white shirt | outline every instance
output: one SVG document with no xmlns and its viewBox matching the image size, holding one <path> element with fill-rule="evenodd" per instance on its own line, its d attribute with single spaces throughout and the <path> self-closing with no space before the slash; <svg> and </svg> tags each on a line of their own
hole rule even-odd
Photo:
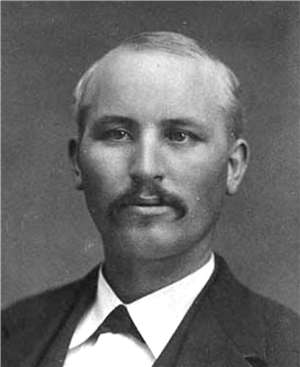
<svg viewBox="0 0 300 367">
<path fill-rule="evenodd" d="M 64 367 L 80 367 L 84 366 L 93 367 L 114 367 L 118 366 L 127 367 L 151 367 L 169 341 L 195 299 L 207 283 L 213 272 L 215 265 L 214 253 L 202 268 L 184 278 L 170 285 L 130 303 L 125 305 L 134 323 L 145 341 L 144 344 L 130 335 L 109 333 L 101 334 L 95 344 L 86 341 L 110 313 L 114 309 L 119 305 L 123 304 L 106 281 L 100 268 L 98 283 L 97 296 L 94 304 L 84 315 L 77 326 L 72 337 Z"/>
</svg>

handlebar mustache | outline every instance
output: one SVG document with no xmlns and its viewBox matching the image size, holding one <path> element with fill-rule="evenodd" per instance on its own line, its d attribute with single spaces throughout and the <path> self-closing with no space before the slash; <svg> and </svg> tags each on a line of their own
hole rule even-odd
<svg viewBox="0 0 300 367">
<path fill-rule="evenodd" d="M 187 206 L 182 199 L 173 194 L 168 192 L 164 189 L 154 183 L 149 185 L 150 184 L 139 186 L 132 185 L 128 190 L 116 197 L 113 201 L 109 206 L 108 211 L 110 217 L 114 219 L 123 208 L 133 205 L 137 205 L 137 202 L 141 201 L 141 196 L 146 193 L 150 197 L 155 197 L 161 206 L 168 206 L 172 207 L 176 211 L 178 219 L 183 217 L 187 213 L 188 209 Z"/>
</svg>

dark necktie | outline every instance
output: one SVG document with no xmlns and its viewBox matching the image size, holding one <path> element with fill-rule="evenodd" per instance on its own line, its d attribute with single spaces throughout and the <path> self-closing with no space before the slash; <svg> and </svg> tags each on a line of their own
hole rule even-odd
<svg viewBox="0 0 300 367">
<path fill-rule="evenodd" d="M 145 344 L 145 342 L 137 329 L 130 316 L 127 309 L 124 305 L 120 305 L 114 309 L 107 317 L 104 321 L 92 335 L 89 339 L 89 341 L 97 341 L 99 335 L 107 332 L 116 333 L 129 334 Z"/>
</svg>

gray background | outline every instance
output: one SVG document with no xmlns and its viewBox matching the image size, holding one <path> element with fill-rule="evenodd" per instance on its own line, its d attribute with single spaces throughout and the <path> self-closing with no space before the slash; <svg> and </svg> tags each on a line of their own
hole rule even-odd
<svg viewBox="0 0 300 367">
<path fill-rule="evenodd" d="M 75 131 L 71 118 L 72 91 L 82 72 L 96 59 L 126 36 L 145 30 L 164 30 L 179 31 L 198 40 L 234 69 L 245 88 L 244 101 L 248 111 L 248 139 L 252 148 L 251 165 L 241 192 L 229 201 L 219 225 L 215 248 L 226 257 L 234 273 L 251 288 L 285 304 L 299 312 L 298 294 L 299 276 L 299 76 L 299 31 L 298 24 L 299 4 L 290 2 L 111 2 L 2 2 L 2 281 L 2 301 L 5 306 L 18 299 L 70 281 L 83 275 L 102 258 L 101 240 L 88 215 L 82 195 L 74 189 L 67 156 L 67 141 Z"/>
</svg>

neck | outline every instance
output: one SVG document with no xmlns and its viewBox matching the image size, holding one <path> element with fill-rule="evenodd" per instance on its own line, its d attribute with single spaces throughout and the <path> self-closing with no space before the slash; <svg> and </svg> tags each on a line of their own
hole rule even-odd
<svg viewBox="0 0 300 367">
<path fill-rule="evenodd" d="M 204 266 L 208 261 L 211 255 L 210 248 L 202 248 L 202 250 L 193 251 L 192 253 L 178 255 L 167 258 L 156 260 L 143 260 L 131 258 L 123 258 L 119 256 L 112 258 L 107 255 L 103 269 L 105 277 L 112 288 L 123 303 L 130 303 L 138 299 L 167 286 L 185 277 Z"/>
</svg>

